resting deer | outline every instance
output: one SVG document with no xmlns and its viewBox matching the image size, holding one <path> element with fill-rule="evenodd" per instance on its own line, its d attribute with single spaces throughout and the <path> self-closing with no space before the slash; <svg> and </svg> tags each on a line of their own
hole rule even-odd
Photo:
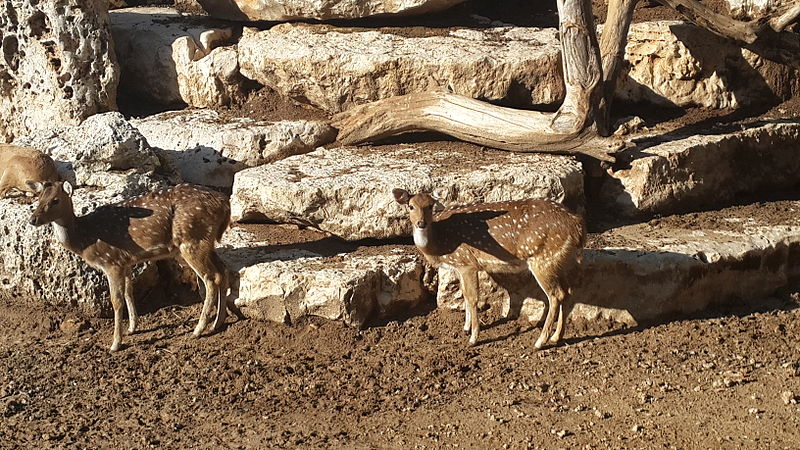
<svg viewBox="0 0 800 450">
<path fill-rule="evenodd" d="M 469 344 L 474 346 L 479 336 L 479 324 L 477 308 L 479 294 L 478 272 L 482 270 L 491 273 L 510 273 L 530 271 L 549 299 L 548 312 L 540 335 L 535 344 L 538 350 L 547 342 L 555 344 L 562 338 L 564 315 L 564 303 L 569 292 L 569 280 L 576 263 L 580 260 L 586 235 L 582 219 L 557 203 L 545 200 L 526 200 L 479 204 L 448 209 L 434 216 L 433 207 L 437 202 L 429 193 L 412 195 L 401 189 L 394 189 L 393 193 L 397 202 L 408 207 L 413 230 L 414 243 L 432 266 L 451 266 L 457 271 L 465 300 L 466 317 L 464 330 L 470 333 Z M 555 320 L 555 331 L 550 333 Z"/>
<path fill-rule="evenodd" d="M 214 329 L 219 330 L 225 322 L 228 308 L 242 320 L 243 314 L 228 297 L 228 270 L 215 251 L 215 245 L 229 225 L 230 207 L 227 197 L 220 193 L 197 186 L 183 184 L 169 189 L 150 193 L 119 203 L 100 207 L 89 215 L 75 217 L 71 197 L 73 189 L 70 183 L 66 182 L 30 183 L 32 189 L 42 195 L 29 223 L 36 226 L 52 223 L 56 238 L 62 245 L 82 258 L 91 266 L 104 272 L 109 282 L 111 300 L 114 311 L 114 335 L 110 351 L 116 351 L 120 348 L 122 332 L 122 303 L 126 302 L 129 318 L 128 333 L 135 332 L 138 318 L 133 296 L 132 267 L 138 263 L 181 256 L 204 283 L 206 296 L 199 321 L 193 332 L 194 337 L 199 337 L 206 327 L 212 304 L 217 301 L 217 312 Z"/>
<path fill-rule="evenodd" d="M 54 161 L 47 155 L 35 149 L 7 144 L 0 144 L 0 198 L 4 198 L 12 189 L 27 193 L 33 193 L 27 182 L 36 182 L 57 181 L 59 178 Z"/>
</svg>

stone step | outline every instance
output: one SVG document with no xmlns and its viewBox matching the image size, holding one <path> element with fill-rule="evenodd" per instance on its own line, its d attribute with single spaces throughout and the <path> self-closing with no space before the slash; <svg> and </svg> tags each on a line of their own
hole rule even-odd
<svg viewBox="0 0 800 450">
<path fill-rule="evenodd" d="M 713 134 L 714 130 L 706 130 L 706 134 L 673 137 L 668 135 L 652 137 L 644 136 L 633 139 L 637 146 L 632 150 L 619 154 L 618 159 L 624 168 L 608 170 L 608 176 L 602 183 L 599 197 L 604 207 L 619 215 L 631 217 L 683 212 L 728 204 L 738 196 L 760 192 L 791 188 L 800 183 L 800 120 L 782 120 L 766 124 L 760 123 L 754 124 L 743 130 Z"/>
<path fill-rule="evenodd" d="M 659 221 L 621 227 L 590 236 L 583 262 L 572 284 L 575 306 L 569 319 L 632 326 L 664 321 L 676 316 L 696 312 L 715 304 L 757 302 L 800 278 L 800 201 L 780 201 L 703 213 L 665 217 Z M 426 269 L 416 249 L 410 245 L 359 246 L 307 231 L 303 237 L 281 225 L 243 225 L 235 228 L 226 235 L 221 253 L 226 262 L 240 276 L 237 301 L 251 317 L 288 323 L 306 315 L 315 315 L 343 321 L 352 326 L 363 326 L 376 312 L 386 320 L 401 315 L 434 292 L 439 308 L 463 308 L 463 298 L 453 269 L 439 269 L 437 278 Z M 547 300 L 530 274 L 508 275 L 494 278 L 480 274 L 481 299 L 503 313 L 516 312 L 532 322 L 541 320 Z"/>
<path fill-rule="evenodd" d="M 410 309 L 431 294 L 423 286 L 423 263 L 411 246 L 395 247 L 360 248 L 356 245 L 332 242 L 319 233 L 310 233 L 320 237 L 316 242 L 296 243 L 296 237 L 281 240 L 282 234 L 290 234 L 289 228 L 273 225 L 234 227 L 225 234 L 219 254 L 230 268 L 238 274 L 238 282 L 233 283 L 236 302 L 249 317 L 285 323 L 292 323 L 303 317 L 312 315 L 342 321 L 350 326 L 363 327 L 372 317 L 389 317 Z M 267 238 L 247 229 L 272 229 Z M 291 244 L 281 243 L 294 240 Z"/>
<path fill-rule="evenodd" d="M 336 139 L 336 131 L 327 122 L 306 120 L 267 122 L 243 118 L 223 119 L 214 110 L 186 110 L 182 111 L 168 112 L 130 121 L 147 140 L 180 174 L 186 182 L 228 188 L 232 187 L 234 174 L 243 169 L 273 162 L 291 156 L 309 152 Z"/>
<path fill-rule="evenodd" d="M 391 189 L 400 188 L 415 192 L 441 187 L 447 191 L 446 202 L 457 203 L 487 202 L 526 198 L 550 198 L 574 206 L 583 202 L 583 174 L 580 163 L 570 157 L 514 153 L 483 149 L 474 145 L 449 142 L 434 142 L 412 145 L 393 145 L 355 148 L 347 147 L 320 149 L 307 154 L 290 157 L 271 164 L 244 170 L 236 174 L 231 201 L 233 221 L 267 220 L 282 223 L 305 223 L 348 240 L 372 238 L 388 238 L 411 233 L 406 210 L 395 202 Z"/>
<path fill-rule="evenodd" d="M 290 97 L 308 102 L 330 112 L 341 112 L 355 105 L 393 96 L 434 89 L 445 89 L 465 96 L 520 105 L 554 104 L 564 97 L 557 29 L 501 28 L 481 30 L 460 29 L 429 37 L 408 37 L 377 30 L 338 28 L 327 25 L 281 24 L 264 31 L 246 27 L 238 46 L 241 74 Z"/>
<path fill-rule="evenodd" d="M 163 105 L 170 105 L 183 103 L 197 107 L 209 107 L 229 104 L 232 100 L 241 99 L 246 91 L 247 80 L 240 74 L 236 49 L 222 45 L 235 43 L 233 28 L 228 23 L 181 15 L 172 8 L 148 7 L 138 7 L 109 11 L 110 27 L 114 42 L 114 48 L 120 68 L 120 90 L 135 98 Z"/>
<path fill-rule="evenodd" d="M 703 29 L 682 21 L 657 21 L 631 24 L 625 51 L 626 64 L 618 80 L 616 96 L 625 100 L 680 107 L 701 106 L 711 108 L 736 108 L 747 105 L 770 103 L 777 99 L 789 99 L 800 86 L 800 80 L 795 70 L 783 65 L 766 60 L 757 55 Z"/>
<path fill-rule="evenodd" d="M 674 316 L 703 310 L 711 305 L 734 302 L 743 303 L 759 301 L 800 278 L 800 201 L 794 200 L 727 208 L 723 210 L 666 217 L 646 223 L 621 227 L 591 236 L 581 265 L 572 287 L 576 306 L 570 317 L 592 321 L 600 319 L 632 326 L 666 320 Z M 480 289 L 482 298 L 502 312 L 520 311 L 522 316 L 534 321 L 540 320 L 544 311 L 546 298 L 531 276 L 525 274 L 496 281 L 482 273 Z M 437 299 L 439 307 L 461 308 L 463 301 L 456 276 L 451 269 L 440 269 Z"/>
</svg>

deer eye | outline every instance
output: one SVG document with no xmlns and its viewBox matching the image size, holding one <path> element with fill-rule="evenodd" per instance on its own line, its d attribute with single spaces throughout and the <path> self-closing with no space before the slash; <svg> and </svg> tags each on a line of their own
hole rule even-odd
<svg viewBox="0 0 800 450">
<path fill-rule="evenodd" d="M 408 206 L 409 210 L 414 210 L 414 206 L 412 205 L 410 205 Z"/>
<path fill-rule="evenodd" d="M 57 198 L 56 198 L 52 200 L 51 199 L 50 204 L 52 206 L 57 205 L 59 203 L 59 199 Z"/>
</svg>

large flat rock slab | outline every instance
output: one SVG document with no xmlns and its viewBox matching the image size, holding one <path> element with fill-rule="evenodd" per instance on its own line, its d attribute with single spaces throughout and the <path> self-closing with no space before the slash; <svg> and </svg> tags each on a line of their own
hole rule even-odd
<svg viewBox="0 0 800 450">
<path fill-rule="evenodd" d="M 601 189 L 601 197 L 606 206 L 617 214 L 628 216 L 644 216 L 687 211 L 728 204 L 739 195 L 790 188 L 800 183 L 800 121 L 777 121 L 773 123 L 751 125 L 743 130 L 718 134 L 698 134 L 670 139 L 671 136 L 634 138 L 638 148 L 619 155 L 619 160 L 628 162 L 619 170 L 610 169 Z"/>
<path fill-rule="evenodd" d="M 691 24 L 679 21 L 659 21 L 631 24 L 625 51 L 627 73 L 621 73 L 615 95 L 623 99 L 679 107 L 700 106 L 714 108 L 736 108 L 747 105 L 768 103 L 780 99 L 789 99 L 800 86 L 797 71 L 765 59 L 729 41 Z"/>
<path fill-rule="evenodd" d="M 345 239 L 386 238 L 410 234 L 410 226 L 405 208 L 395 202 L 391 189 L 402 188 L 415 192 L 441 187 L 447 191 L 447 202 L 460 203 L 485 202 L 529 198 L 548 198 L 579 206 L 583 198 L 583 173 L 580 163 L 570 157 L 514 153 L 483 149 L 469 144 L 459 145 L 446 142 L 409 145 L 320 149 L 304 155 L 290 157 L 271 164 L 244 170 L 236 174 L 231 202 L 233 220 L 244 221 L 263 220 L 287 223 L 306 223 Z"/>
<path fill-rule="evenodd" d="M 27 135 L 15 140 L 15 144 L 27 146 L 38 149 L 52 157 L 56 163 L 61 178 L 79 186 L 102 187 L 115 194 L 136 195 L 148 190 L 165 186 L 172 174 L 163 171 L 156 173 L 161 167 L 161 162 L 140 132 L 118 112 L 110 112 L 91 116 L 79 125 L 62 127 L 45 132 Z"/>
<path fill-rule="evenodd" d="M 110 12 L 111 28 L 121 72 L 120 90 L 135 98 L 144 99 L 157 104 L 168 105 L 184 103 L 196 107 L 209 107 L 229 104 L 234 100 L 241 98 L 246 90 L 246 80 L 240 75 L 237 53 L 234 48 L 225 46 L 235 41 L 233 29 L 225 24 L 208 20 L 188 19 L 169 8 L 141 7 L 114 10 Z"/>
<path fill-rule="evenodd" d="M 576 305 L 570 318 L 594 321 L 600 319 L 632 326 L 666 320 L 674 316 L 702 310 L 713 304 L 754 301 L 765 298 L 800 277 L 800 201 L 783 201 L 680 216 L 672 216 L 645 224 L 626 226 L 592 236 L 572 286 Z M 540 320 L 544 311 L 546 298 L 530 276 L 523 275 L 497 282 L 489 277 L 481 276 L 481 295 L 489 304 L 506 312 L 520 311 L 522 316 L 534 321 Z M 441 307 L 461 308 L 463 298 L 456 278 L 450 269 L 439 269 L 438 302 Z"/>
<path fill-rule="evenodd" d="M 270 163 L 291 156 L 306 153 L 334 140 L 337 132 L 326 121 L 309 121 L 305 120 L 266 122 L 243 118 L 223 119 L 213 110 L 187 110 L 174 112 L 167 112 L 131 121 L 158 153 L 174 167 L 187 182 L 226 188 L 232 187 L 234 174 L 242 169 Z"/>
<path fill-rule="evenodd" d="M 401 16 L 418 15 L 442 10 L 459 3 L 464 0 L 410 0 L 396 1 L 374 0 L 295 0 L 291 1 L 279 0 L 197 0 L 211 16 L 223 19 L 246 21 L 284 21 L 310 19 L 324 20 L 339 19 L 354 19 L 375 16 Z"/>
<path fill-rule="evenodd" d="M 258 236 L 241 228 L 232 228 L 225 236 L 219 253 L 228 266 L 237 274 L 238 280 L 234 282 L 235 301 L 249 317 L 291 324 L 305 316 L 316 316 L 342 321 L 349 326 L 362 327 L 373 317 L 389 317 L 399 311 L 410 309 L 430 294 L 423 287 L 423 265 L 419 256 L 409 248 L 363 249 L 347 245 L 348 253 L 336 254 L 324 241 L 302 247 L 277 243 L 273 240 L 260 240 Z"/>
<path fill-rule="evenodd" d="M 32 0 L 6 2 L 0 12 L 0 33 L 4 58 L 0 58 L 0 71 L 2 78 L 0 85 L 0 142 L 10 142 L 19 136 L 64 125 L 75 125 L 90 115 L 116 109 L 116 99 L 119 74 L 109 31 L 108 6 L 105 0 L 66 0 L 57 2 Z"/>
<path fill-rule="evenodd" d="M 564 94 L 556 29 L 500 28 L 481 30 L 453 30 L 444 35 L 427 37 L 408 37 L 375 30 L 337 28 L 326 25 L 281 24 L 263 32 L 246 27 L 238 46 L 242 74 L 287 96 L 310 103 L 330 112 L 340 112 L 353 106 L 393 96 L 435 89 L 444 89 L 470 97 L 519 105 L 553 104 L 561 100 Z"/>
</svg>

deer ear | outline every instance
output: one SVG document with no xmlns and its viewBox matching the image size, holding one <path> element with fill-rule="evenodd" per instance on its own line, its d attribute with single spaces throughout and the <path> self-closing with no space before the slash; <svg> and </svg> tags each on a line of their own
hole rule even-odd
<svg viewBox="0 0 800 450">
<path fill-rule="evenodd" d="M 434 189 L 433 189 L 431 193 L 431 197 L 438 202 L 446 199 L 448 192 L 447 188 L 442 187 L 438 187 Z"/>
<path fill-rule="evenodd" d="M 411 197 L 409 193 L 406 190 L 402 189 L 393 189 L 392 192 L 394 196 L 396 201 L 400 204 L 407 204 L 409 201 Z"/>
<path fill-rule="evenodd" d="M 40 182 L 29 180 L 28 180 L 24 183 L 36 194 L 40 194 L 44 189 L 44 185 Z"/>
<path fill-rule="evenodd" d="M 72 196 L 73 191 L 73 187 L 69 181 L 64 181 L 62 185 L 62 188 L 64 191 L 68 196 Z"/>
</svg>

